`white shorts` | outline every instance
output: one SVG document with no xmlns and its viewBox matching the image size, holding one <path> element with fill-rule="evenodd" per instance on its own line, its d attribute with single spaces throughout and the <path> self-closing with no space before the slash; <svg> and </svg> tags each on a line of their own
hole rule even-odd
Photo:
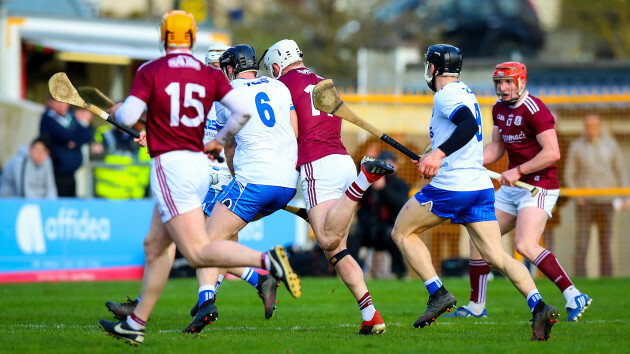
<svg viewBox="0 0 630 354">
<path fill-rule="evenodd" d="M 326 201 L 341 198 L 346 189 L 352 184 L 357 177 L 357 172 L 355 163 L 349 155 L 343 155 L 335 154 L 326 156 L 315 161 L 300 166 L 300 180 L 303 192 L 306 209 L 308 210 L 318 204 Z"/>
<path fill-rule="evenodd" d="M 164 223 L 176 216 L 187 212 L 196 208 L 200 208 L 208 189 L 210 182 L 210 169 L 207 156 L 203 152 L 181 151 L 171 151 L 151 159 L 150 184 L 161 218 Z"/>
<path fill-rule="evenodd" d="M 545 210 L 550 218 L 552 217 L 552 211 L 556 203 L 559 196 L 559 189 L 550 190 L 537 187 L 539 191 L 536 196 L 532 197 L 530 192 L 522 188 L 514 187 L 501 186 L 495 194 L 495 208 L 512 215 L 517 216 L 518 211 L 525 207 L 537 207 Z"/>
</svg>

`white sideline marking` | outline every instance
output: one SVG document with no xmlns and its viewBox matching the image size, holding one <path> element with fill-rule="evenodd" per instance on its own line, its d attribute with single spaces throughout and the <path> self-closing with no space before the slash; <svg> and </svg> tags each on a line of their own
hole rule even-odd
<svg viewBox="0 0 630 354">
<path fill-rule="evenodd" d="M 302 326 L 280 327 L 273 327 L 235 326 L 219 327 L 221 326 L 207 327 L 214 331 L 241 331 L 245 330 L 249 331 L 266 330 L 266 331 L 273 330 L 281 331 L 292 330 L 299 330 L 337 328 L 360 327 L 360 324 L 356 323 L 347 323 L 331 326 Z M 42 328 L 52 328 L 85 329 L 86 325 L 69 324 L 18 324 L 13 327 L 27 328 L 25 329 Z M 494 321 L 476 321 L 471 324 L 479 325 L 513 324 L 513 321 L 498 322 Z M 625 323 L 625 321 L 618 319 L 613 320 L 588 320 L 588 323 Z M 412 322 L 408 323 L 389 322 L 385 324 L 387 327 L 412 326 Z M 174 329 L 158 330 L 157 333 L 181 333 L 181 328 L 176 328 Z M 449 322 L 451 321 L 441 321 L 436 324 L 442 326 L 449 326 L 461 321 Z"/>
</svg>

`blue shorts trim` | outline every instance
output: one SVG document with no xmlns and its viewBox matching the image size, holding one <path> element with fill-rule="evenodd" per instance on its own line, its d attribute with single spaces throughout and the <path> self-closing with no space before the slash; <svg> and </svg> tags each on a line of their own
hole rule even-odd
<svg viewBox="0 0 630 354">
<path fill-rule="evenodd" d="M 296 189 L 276 186 L 241 183 L 233 179 L 219 196 L 217 200 L 245 221 L 248 222 L 252 221 L 256 215 L 261 214 L 265 216 L 273 213 L 278 210 L 282 209 L 292 200 L 296 193 Z"/>
<path fill-rule="evenodd" d="M 202 209 L 207 216 L 210 216 L 216 201 L 218 200 L 221 194 L 223 194 L 223 190 L 217 190 L 211 187 L 210 187 L 206 195 L 202 204 Z"/>
<path fill-rule="evenodd" d="M 472 223 L 484 221 L 492 221 L 497 220 L 494 205 L 494 189 L 492 188 L 474 191 L 450 191 L 437 188 L 430 185 L 427 185 L 418 192 L 414 196 L 419 203 L 423 205 L 431 203 L 431 212 L 438 216 L 451 219 L 451 223 L 455 224 Z"/>
</svg>

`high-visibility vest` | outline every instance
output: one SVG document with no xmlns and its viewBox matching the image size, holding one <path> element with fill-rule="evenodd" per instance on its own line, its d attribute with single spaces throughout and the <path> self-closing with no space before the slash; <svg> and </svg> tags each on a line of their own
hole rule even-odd
<svg viewBox="0 0 630 354">
<path fill-rule="evenodd" d="M 141 147 L 138 152 L 137 160 L 133 158 L 130 152 L 124 151 L 115 151 L 106 155 L 103 162 L 111 166 L 94 167 L 95 189 L 96 196 L 109 199 L 138 199 L 144 197 L 146 188 L 149 184 L 150 166 L 146 165 L 138 165 L 138 163 L 149 163 L 151 159 L 148 153 L 147 148 Z M 103 135 L 112 131 L 113 127 L 108 125 L 104 125 L 98 129 L 95 135 L 95 141 L 103 143 Z"/>
</svg>

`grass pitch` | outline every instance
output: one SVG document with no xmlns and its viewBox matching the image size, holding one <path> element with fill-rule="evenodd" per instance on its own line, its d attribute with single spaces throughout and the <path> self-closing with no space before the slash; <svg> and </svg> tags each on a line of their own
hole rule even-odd
<svg viewBox="0 0 630 354">
<path fill-rule="evenodd" d="M 10 353 L 53 352 L 101 352 L 238 353 L 248 352 L 281 353 L 343 353 L 462 352 L 568 353 L 581 352 L 591 353 L 630 352 L 630 283 L 628 279 L 574 279 L 578 287 L 593 298 L 593 303 L 578 323 L 566 323 L 565 300 L 555 286 L 545 279 L 538 279 L 537 283 L 545 301 L 558 307 L 562 316 L 559 323 L 555 325 L 548 342 L 531 342 L 530 313 L 525 301 L 506 279 L 500 278 L 489 282 L 487 298 L 489 317 L 485 319 L 452 319 L 440 317 L 434 325 L 420 329 L 413 328 L 412 323 L 426 308 L 427 294 L 421 281 L 369 280 L 368 285 L 375 304 L 387 324 L 387 333 L 381 336 L 357 336 L 361 319 L 356 302 L 339 278 L 302 278 L 303 296 L 294 300 L 282 286 L 278 292 L 278 308 L 273 319 L 265 320 L 262 303 L 251 286 L 241 281 L 227 281 L 221 287 L 218 296 L 219 319 L 196 336 L 180 332 L 191 320 L 188 312 L 197 297 L 196 279 L 171 279 L 149 322 L 145 344 L 135 349 L 104 334 L 97 324 L 98 318 L 113 319 L 103 304 L 108 300 L 122 301 L 127 294 L 133 298 L 140 289 L 140 282 L 115 282 L 0 285 L 0 352 Z M 458 299 L 459 306 L 468 303 L 469 289 L 468 279 L 445 278 L 443 283 Z"/>
</svg>

